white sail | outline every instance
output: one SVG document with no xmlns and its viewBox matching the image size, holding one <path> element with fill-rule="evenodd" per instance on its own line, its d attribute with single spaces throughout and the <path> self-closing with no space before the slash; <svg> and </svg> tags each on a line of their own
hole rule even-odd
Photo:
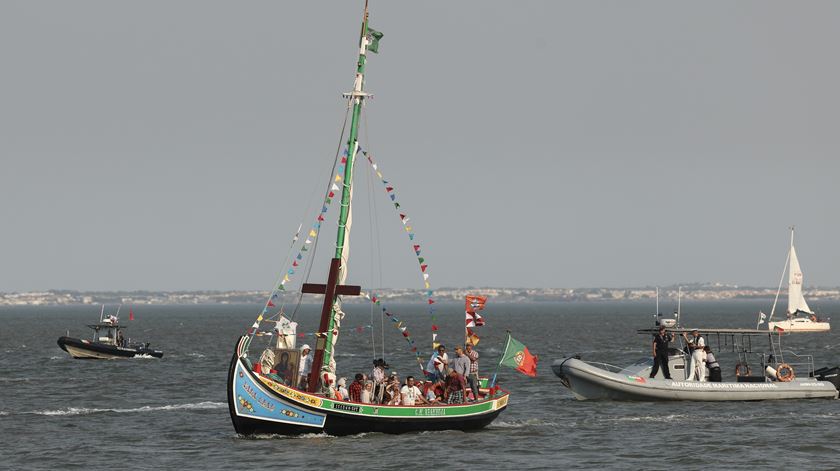
<svg viewBox="0 0 840 471">
<path fill-rule="evenodd" d="M 791 244 L 790 254 L 789 277 L 788 308 L 788 313 L 792 314 L 798 311 L 801 311 L 809 314 L 813 313 L 809 307 L 802 293 L 803 280 L 803 276 L 794 247 Z"/>
</svg>

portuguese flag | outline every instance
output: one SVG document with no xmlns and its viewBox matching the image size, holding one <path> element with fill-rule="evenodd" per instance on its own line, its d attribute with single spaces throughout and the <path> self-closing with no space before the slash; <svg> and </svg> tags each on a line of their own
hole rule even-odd
<svg viewBox="0 0 840 471">
<path fill-rule="evenodd" d="M 536 370 L 538 357 L 531 354 L 526 346 L 520 342 L 514 339 L 508 333 L 508 340 L 500 363 L 515 369 L 529 376 L 534 377 L 537 375 Z"/>
</svg>

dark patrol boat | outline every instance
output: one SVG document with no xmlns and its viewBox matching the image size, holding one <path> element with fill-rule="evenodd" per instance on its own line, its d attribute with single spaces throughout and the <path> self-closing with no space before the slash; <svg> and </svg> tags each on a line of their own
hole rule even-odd
<svg viewBox="0 0 840 471">
<path fill-rule="evenodd" d="M 148 343 L 132 343 L 130 339 L 125 337 L 123 331 L 127 328 L 119 325 L 118 317 L 110 315 L 96 324 L 86 325 L 93 330 L 93 335 L 90 340 L 75 338 L 67 336 L 63 336 L 58 339 L 57 343 L 60 348 L 70 354 L 73 358 L 82 359 L 110 359 L 144 357 L 162 358 L 163 354 L 160 350 L 151 349 Z"/>
</svg>

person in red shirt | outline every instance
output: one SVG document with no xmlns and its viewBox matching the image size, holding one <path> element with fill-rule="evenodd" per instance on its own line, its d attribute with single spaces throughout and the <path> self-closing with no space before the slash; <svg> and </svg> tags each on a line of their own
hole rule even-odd
<svg viewBox="0 0 840 471">
<path fill-rule="evenodd" d="M 355 374 L 355 379 L 348 388 L 349 400 L 353 402 L 361 402 L 361 395 L 363 387 L 362 383 L 365 377 L 360 373 Z"/>
<path fill-rule="evenodd" d="M 466 396 L 466 381 L 464 377 L 454 370 L 450 370 L 450 374 L 447 378 L 445 395 L 447 404 L 461 404 L 465 402 Z"/>
</svg>

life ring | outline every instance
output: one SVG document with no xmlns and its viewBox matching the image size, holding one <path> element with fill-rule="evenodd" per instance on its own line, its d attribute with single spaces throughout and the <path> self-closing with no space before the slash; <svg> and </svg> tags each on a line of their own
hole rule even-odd
<svg viewBox="0 0 840 471">
<path fill-rule="evenodd" d="M 735 367 L 735 377 L 747 376 L 751 376 L 751 367 L 746 363 L 738 362 Z"/>
<path fill-rule="evenodd" d="M 782 363 L 778 365 L 776 375 L 777 379 L 781 382 L 788 382 L 792 381 L 795 377 L 795 375 L 793 367 L 786 363 Z"/>
</svg>

